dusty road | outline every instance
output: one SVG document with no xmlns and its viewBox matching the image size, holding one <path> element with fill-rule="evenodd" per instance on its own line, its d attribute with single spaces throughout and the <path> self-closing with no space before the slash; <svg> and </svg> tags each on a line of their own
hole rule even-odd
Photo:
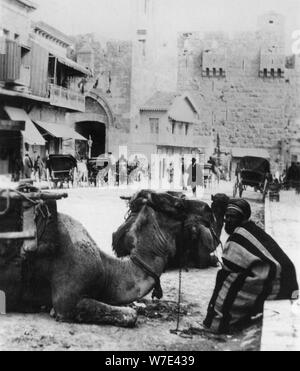
<svg viewBox="0 0 300 371">
<path fill-rule="evenodd" d="M 261 334 L 261 324 L 255 325 L 242 333 L 231 336 L 215 336 L 191 329 L 199 327 L 205 316 L 207 307 L 214 287 L 217 269 L 210 269 L 202 271 L 193 270 L 183 273 L 183 302 L 180 329 L 185 331 L 180 336 L 171 334 L 170 330 L 176 329 L 176 321 L 178 289 L 178 272 L 168 272 L 162 276 L 162 285 L 165 295 L 161 302 L 154 303 L 147 297 L 139 306 L 139 318 L 137 327 L 133 329 L 124 329 L 108 326 L 93 326 L 57 323 L 46 313 L 31 315 L 10 314 L 0 317 L 0 350 L 39 350 L 43 351 L 56 350 L 67 350 L 136 351 L 142 350 L 149 351 L 161 350 L 184 351 L 259 350 Z M 123 221 L 126 210 L 124 202 L 119 199 L 119 194 L 126 194 L 126 191 L 108 191 L 92 189 L 82 189 L 80 190 L 71 190 L 69 199 L 59 202 L 59 210 L 76 218 L 86 227 L 101 249 L 111 254 L 111 235 Z M 254 211 L 254 219 L 263 224 L 263 204 L 257 200 L 262 197 L 252 191 L 244 195 L 251 201 Z"/>
</svg>

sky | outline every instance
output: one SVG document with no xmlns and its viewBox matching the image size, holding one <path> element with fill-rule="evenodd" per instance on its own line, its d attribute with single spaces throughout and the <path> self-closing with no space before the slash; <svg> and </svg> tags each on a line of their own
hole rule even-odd
<svg viewBox="0 0 300 371">
<path fill-rule="evenodd" d="M 287 38 L 295 30 L 300 28 L 300 0 L 152 0 L 158 3 L 160 9 L 159 16 L 165 30 L 174 29 L 178 31 L 188 31 L 209 30 L 231 32 L 253 30 L 257 29 L 257 20 L 260 15 L 271 10 L 281 13 L 286 17 Z M 144 0 L 33 0 L 39 7 L 34 16 L 34 20 L 42 20 L 70 35 L 86 33 L 94 33 L 104 38 L 117 39 L 131 39 L 134 23 L 133 11 L 135 7 L 135 2 Z"/>
</svg>

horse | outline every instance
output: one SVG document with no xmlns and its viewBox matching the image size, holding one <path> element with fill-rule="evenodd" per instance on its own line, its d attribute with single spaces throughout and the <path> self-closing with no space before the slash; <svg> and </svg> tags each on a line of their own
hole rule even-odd
<svg viewBox="0 0 300 371">
<path fill-rule="evenodd" d="M 142 192 L 135 197 L 134 204 L 139 205 L 136 218 L 128 232 L 128 238 L 132 240 L 133 246 L 130 256 L 124 259 L 113 258 L 101 251 L 84 227 L 80 223 L 69 216 L 60 213 L 52 227 L 56 227 L 55 244 L 50 250 L 45 248 L 26 255 L 25 259 L 21 258 L 20 250 L 22 243 L 12 248 L 0 244 L 0 291 L 7 293 L 7 312 L 37 312 L 42 306 L 54 309 L 55 317 L 58 321 L 72 322 L 101 325 L 106 324 L 124 327 L 135 327 L 137 319 L 137 312 L 133 309 L 125 306 L 143 298 L 155 288 L 160 295 L 160 277 L 165 270 L 169 258 L 176 254 L 176 241 L 186 218 L 186 214 L 183 201 L 166 194 L 152 194 L 151 198 Z M 50 227 L 47 223 L 46 229 Z"/>
</svg>

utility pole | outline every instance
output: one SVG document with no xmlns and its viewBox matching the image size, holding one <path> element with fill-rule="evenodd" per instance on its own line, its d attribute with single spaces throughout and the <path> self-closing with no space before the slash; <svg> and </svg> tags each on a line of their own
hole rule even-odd
<svg viewBox="0 0 300 371">
<path fill-rule="evenodd" d="M 91 135 L 89 136 L 88 145 L 89 150 L 88 155 L 89 159 L 91 159 L 92 155 L 91 157 L 92 149 L 93 142 L 91 136 Z"/>
</svg>

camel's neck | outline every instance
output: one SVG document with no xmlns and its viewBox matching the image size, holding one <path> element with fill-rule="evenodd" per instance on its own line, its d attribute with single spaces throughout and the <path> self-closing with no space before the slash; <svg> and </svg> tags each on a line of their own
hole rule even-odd
<svg viewBox="0 0 300 371">
<path fill-rule="evenodd" d="M 143 229 L 142 233 L 138 233 L 135 242 L 136 247 L 133 251 L 131 256 L 136 258 L 124 260 L 106 259 L 106 272 L 108 273 L 107 288 L 107 299 L 109 304 L 119 305 L 131 303 L 144 297 L 152 290 L 156 282 L 152 275 L 160 277 L 164 271 L 167 263 L 166 249 L 169 243 L 161 233 L 157 233 L 149 226 Z"/>
<path fill-rule="evenodd" d="M 154 287 L 156 282 L 154 278 L 144 269 L 129 258 L 124 260 L 111 258 L 106 256 L 104 262 L 106 274 L 105 294 L 104 297 L 106 303 L 113 305 L 125 305 L 141 299 L 150 293 Z M 165 261 L 161 258 L 147 259 L 141 258 L 146 265 L 160 277 L 165 268 Z M 103 293 L 101 293 L 102 299 L 103 297 Z"/>
<path fill-rule="evenodd" d="M 224 219 L 226 210 L 222 211 L 218 212 L 219 213 L 214 213 L 214 216 L 216 221 L 215 226 L 214 228 L 216 233 L 219 239 L 221 236 L 224 223 Z"/>
</svg>

